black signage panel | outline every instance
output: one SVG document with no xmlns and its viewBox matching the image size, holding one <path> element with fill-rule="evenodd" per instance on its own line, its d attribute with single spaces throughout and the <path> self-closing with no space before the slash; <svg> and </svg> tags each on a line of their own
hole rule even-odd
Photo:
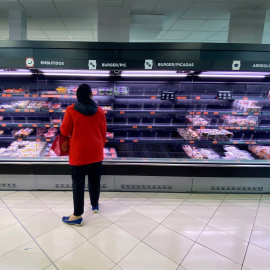
<svg viewBox="0 0 270 270">
<path fill-rule="evenodd" d="M 26 58 L 0 58 L 0 68 L 8 68 L 21 69 L 26 68 Z"/>
<path fill-rule="evenodd" d="M 40 69 L 44 68 L 49 69 L 49 68 L 54 69 L 72 69 L 71 60 L 69 59 L 57 59 L 39 58 L 34 58 L 34 67 L 36 68 L 40 68 Z"/>
<path fill-rule="evenodd" d="M 181 60 L 175 61 L 160 61 L 148 59 L 146 60 L 145 61 L 145 69 L 162 70 L 209 70 L 213 70 L 214 66 L 214 61 L 203 61 L 205 60 L 199 61 L 185 61 Z M 152 67 L 151 69 L 151 64 L 148 63 L 152 63 Z"/>
<path fill-rule="evenodd" d="M 232 100 L 232 91 L 228 90 L 229 91 L 221 91 L 219 90 L 217 94 L 217 99 L 222 100 Z"/>
<path fill-rule="evenodd" d="M 163 91 L 161 95 L 161 100 L 168 100 L 172 101 L 175 100 L 175 92 Z"/>
<path fill-rule="evenodd" d="M 230 61 L 216 61 L 215 64 L 214 70 L 221 71 L 249 71 L 266 72 L 270 71 L 270 61 L 246 61 L 236 60 L 232 60 Z"/>
</svg>

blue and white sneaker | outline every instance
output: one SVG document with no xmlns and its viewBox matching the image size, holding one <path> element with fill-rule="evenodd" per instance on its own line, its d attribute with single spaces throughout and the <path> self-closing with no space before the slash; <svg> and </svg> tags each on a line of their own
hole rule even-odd
<svg viewBox="0 0 270 270">
<path fill-rule="evenodd" d="M 83 221 L 82 217 L 78 219 L 70 221 L 68 221 L 69 217 L 70 216 L 64 216 L 62 219 L 63 222 L 69 225 L 70 225 L 82 226 L 83 225 Z"/>
<path fill-rule="evenodd" d="M 94 207 L 93 205 L 92 208 L 92 209 L 94 213 L 98 213 L 99 207 L 99 206 Z"/>
</svg>

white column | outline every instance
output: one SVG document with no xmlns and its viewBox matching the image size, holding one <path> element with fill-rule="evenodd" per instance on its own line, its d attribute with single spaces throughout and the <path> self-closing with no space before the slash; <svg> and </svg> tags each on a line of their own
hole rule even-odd
<svg viewBox="0 0 270 270">
<path fill-rule="evenodd" d="M 258 44 L 262 43 L 263 34 L 265 21 L 266 11 L 264 10 L 232 10 L 230 16 L 230 20 L 228 38 L 228 43 L 258 43 Z"/>
<path fill-rule="evenodd" d="M 98 41 L 101 42 L 129 42 L 130 20 L 130 10 L 127 8 L 98 8 Z"/>
<path fill-rule="evenodd" d="M 10 10 L 9 13 L 9 39 L 12 40 L 26 40 L 27 38 L 27 19 L 26 15 L 23 11 L 19 10 Z"/>
</svg>

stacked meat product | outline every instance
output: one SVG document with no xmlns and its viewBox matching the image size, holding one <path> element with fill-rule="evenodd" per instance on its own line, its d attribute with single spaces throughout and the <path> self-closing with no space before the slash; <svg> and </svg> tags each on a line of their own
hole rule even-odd
<svg viewBox="0 0 270 270">
<path fill-rule="evenodd" d="M 37 128 L 37 137 L 40 137 L 51 138 L 55 137 L 57 132 L 58 132 L 58 128 L 55 128 L 53 127 L 48 129 L 44 128 Z"/>
<path fill-rule="evenodd" d="M 45 142 L 24 141 L 15 141 L 11 143 L 11 145 L 7 148 L 0 148 L 0 156 L 5 157 L 36 157 L 40 156 L 41 151 L 43 150 L 46 144 Z"/>
<path fill-rule="evenodd" d="M 232 160 L 252 160 L 254 159 L 249 152 L 245 151 L 246 150 L 241 150 L 235 146 L 226 145 L 223 147 L 225 151 L 225 157 L 221 158 L 223 159 Z"/>
<path fill-rule="evenodd" d="M 103 152 L 104 156 L 104 158 L 117 158 L 117 154 L 115 148 L 104 148 Z"/>
<path fill-rule="evenodd" d="M 182 147 L 185 152 L 190 158 L 195 159 L 220 159 L 220 156 L 212 149 L 208 148 L 204 148 L 192 147 L 188 145 L 183 145 Z"/>
<path fill-rule="evenodd" d="M 199 138 L 198 134 L 194 131 L 192 129 L 182 128 L 178 128 L 177 131 L 181 137 L 182 136 L 185 140 L 198 140 Z"/>
<path fill-rule="evenodd" d="M 51 109 L 59 109 L 61 108 L 61 104 L 59 103 L 52 104 L 51 102 L 38 101 L 22 100 L 24 101 L 20 101 L 3 104 L 0 105 L 0 108 L 7 109 L 42 109 L 46 110 Z"/>
<path fill-rule="evenodd" d="M 268 160 L 270 160 L 270 146 L 263 146 L 259 145 L 257 146 L 249 146 L 249 150 L 255 154 L 260 158 Z"/>
<path fill-rule="evenodd" d="M 189 115 L 186 116 L 186 117 L 190 123 L 191 122 L 193 125 L 194 126 L 207 126 L 209 124 L 210 120 L 211 119 L 207 119 L 202 117 L 198 115 L 193 116 Z"/>
<path fill-rule="evenodd" d="M 262 108 L 256 104 L 258 104 L 258 101 L 252 100 L 235 100 L 233 104 L 233 107 L 236 109 L 246 112 L 252 112 L 257 113 L 261 112 Z"/>
<path fill-rule="evenodd" d="M 258 121 L 258 117 L 254 116 L 242 117 L 238 117 L 231 115 L 223 115 L 223 119 L 225 123 L 229 125 L 233 125 L 241 127 L 245 127 L 249 126 L 252 127 L 257 126 Z"/>
</svg>

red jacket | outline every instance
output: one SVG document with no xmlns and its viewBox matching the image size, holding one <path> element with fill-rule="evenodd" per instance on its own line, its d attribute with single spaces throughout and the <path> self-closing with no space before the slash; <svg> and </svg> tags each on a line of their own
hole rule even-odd
<svg viewBox="0 0 270 270">
<path fill-rule="evenodd" d="M 70 141 L 69 160 L 69 164 L 75 166 L 79 166 L 99 162 L 103 160 L 103 149 L 105 145 L 107 128 L 106 125 L 106 118 L 103 111 L 99 106 L 97 111 L 94 115 L 88 116 L 81 113 L 75 110 L 73 104 L 67 108 L 60 130 L 62 135 L 67 136 L 71 136 Z"/>
</svg>

